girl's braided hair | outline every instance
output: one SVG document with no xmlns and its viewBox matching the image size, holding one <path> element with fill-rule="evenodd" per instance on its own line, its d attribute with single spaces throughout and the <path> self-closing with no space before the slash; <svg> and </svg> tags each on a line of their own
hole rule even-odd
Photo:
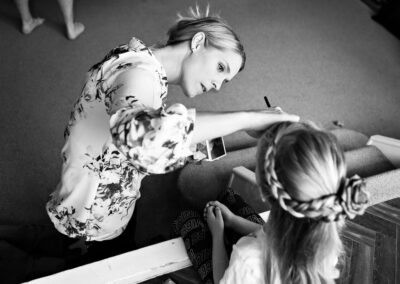
<svg viewBox="0 0 400 284">
<path fill-rule="evenodd" d="M 346 179 L 346 171 L 343 153 L 338 144 L 335 137 L 327 132 L 319 130 L 314 124 L 302 122 L 282 122 L 273 125 L 266 131 L 259 141 L 258 154 L 258 176 L 263 194 L 268 197 L 270 202 L 278 202 L 281 208 L 298 218 L 307 218 L 329 222 L 341 220 L 347 217 L 351 219 L 358 215 L 363 214 L 368 204 L 368 194 L 365 190 L 365 182 L 357 175 Z"/>
</svg>

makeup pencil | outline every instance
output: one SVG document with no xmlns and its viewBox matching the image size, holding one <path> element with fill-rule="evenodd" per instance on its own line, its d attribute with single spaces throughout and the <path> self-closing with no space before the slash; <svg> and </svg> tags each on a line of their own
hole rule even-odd
<svg viewBox="0 0 400 284">
<path fill-rule="evenodd" d="M 268 100 L 267 96 L 264 96 L 264 99 L 266 104 L 269 109 L 271 106 Z"/>
</svg>

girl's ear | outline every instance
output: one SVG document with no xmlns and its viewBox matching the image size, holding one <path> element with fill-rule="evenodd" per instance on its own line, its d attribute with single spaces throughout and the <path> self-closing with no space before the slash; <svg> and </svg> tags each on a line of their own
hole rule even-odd
<svg viewBox="0 0 400 284">
<path fill-rule="evenodd" d="M 192 52 L 195 52 L 201 48 L 203 48 L 205 43 L 205 36 L 204 32 L 198 32 L 192 37 L 191 44 L 191 48 Z"/>
</svg>

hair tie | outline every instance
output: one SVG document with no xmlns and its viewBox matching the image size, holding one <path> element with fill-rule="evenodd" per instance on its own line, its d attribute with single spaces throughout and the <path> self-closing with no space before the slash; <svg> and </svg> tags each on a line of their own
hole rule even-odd
<svg viewBox="0 0 400 284">
<path fill-rule="evenodd" d="M 364 180 L 357 175 L 355 175 L 349 179 L 346 179 L 345 183 L 341 190 L 338 192 L 338 196 L 340 204 L 343 209 L 344 213 L 349 219 L 353 219 L 357 215 L 362 215 L 365 211 L 367 207 L 369 200 L 369 193 L 365 189 L 365 184 Z"/>
</svg>

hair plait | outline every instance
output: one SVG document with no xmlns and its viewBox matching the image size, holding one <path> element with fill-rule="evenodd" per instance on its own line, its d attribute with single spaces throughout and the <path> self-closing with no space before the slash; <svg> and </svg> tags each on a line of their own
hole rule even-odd
<svg viewBox="0 0 400 284">
<path fill-rule="evenodd" d="M 279 200 L 279 196 L 285 196 L 282 184 L 279 181 L 277 175 L 275 171 L 275 164 L 276 146 L 283 134 L 283 131 L 292 123 L 280 123 L 274 125 L 270 127 L 268 131 L 265 132 L 261 139 L 266 147 L 264 159 L 264 164 L 263 166 L 265 174 L 265 181 L 268 185 L 272 194 L 275 199 Z"/>
<path fill-rule="evenodd" d="M 284 123 L 278 123 L 269 128 L 264 134 L 262 138 L 263 145 L 265 146 L 264 167 L 265 179 L 264 181 L 268 187 L 271 195 L 279 203 L 280 207 L 295 217 L 300 218 L 308 218 L 316 220 L 322 220 L 328 222 L 341 220 L 347 217 L 352 219 L 357 215 L 363 214 L 368 204 L 369 194 L 365 190 L 365 183 L 360 177 L 356 175 L 351 178 L 344 178 L 339 188 L 335 194 L 331 194 L 307 201 L 300 201 L 293 199 L 285 189 L 283 184 L 279 180 L 278 176 L 275 170 L 275 158 L 277 150 L 277 146 L 280 140 L 287 132 L 293 123 L 288 122 Z M 305 124 L 299 124 L 309 129 L 312 126 Z"/>
</svg>

